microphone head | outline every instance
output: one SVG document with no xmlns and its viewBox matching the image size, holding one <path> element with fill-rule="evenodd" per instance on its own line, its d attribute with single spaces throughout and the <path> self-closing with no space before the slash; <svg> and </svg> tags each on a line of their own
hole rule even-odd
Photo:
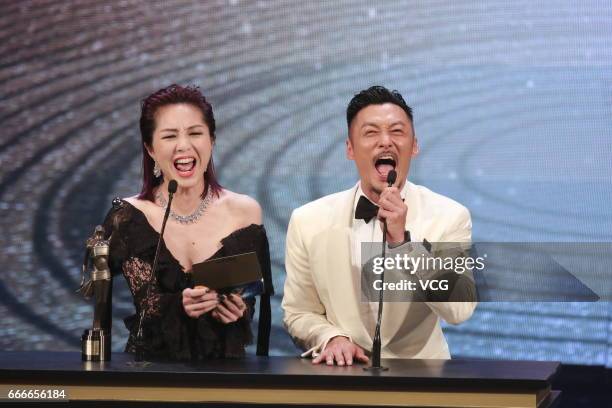
<svg viewBox="0 0 612 408">
<path fill-rule="evenodd" d="M 177 181 L 175 180 L 170 180 L 170 181 L 168 184 L 168 192 L 169 194 L 173 194 L 177 191 L 178 185 Z"/>
<path fill-rule="evenodd" d="M 387 182 L 389 186 L 391 186 L 395 183 L 397 176 L 397 174 L 395 170 L 390 170 L 387 176 Z"/>
</svg>

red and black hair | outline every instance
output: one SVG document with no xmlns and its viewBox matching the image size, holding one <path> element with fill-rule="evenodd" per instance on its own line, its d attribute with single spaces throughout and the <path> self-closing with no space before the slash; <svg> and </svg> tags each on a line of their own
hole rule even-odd
<svg viewBox="0 0 612 408">
<path fill-rule="evenodd" d="M 211 104 L 206 99 L 197 86 L 182 86 L 174 84 L 157 91 L 145 98 L 142 102 L 140 122 L 140 127 L 143 155 L 142 163 L 143 179 L 142 190 L 137 198 L 154 201 L 153 190 L 162 183 L 162 177 L 156 178 L 153 174 L 154 162 L 148 153 L 146 147 L 151 148 L 155 126 L 155 114 L 161 107 L 174 104 L 191 104 L 202 112 L 204 122 L 207 124 L 212 143 L 216 140 L 215 131 L 215 121 Z M 218 196 L 222 188 L 216 178 L 212 154 L 204 175 L 205 187 L 201 197 L 204 198 L 210 189 L 213 195 Z"/>
</svg>

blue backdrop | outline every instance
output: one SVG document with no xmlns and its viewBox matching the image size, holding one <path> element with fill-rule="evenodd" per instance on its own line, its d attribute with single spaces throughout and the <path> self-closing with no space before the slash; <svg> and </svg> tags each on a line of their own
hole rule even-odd
<svg viewBox="0 0 612 408">
<path fill-rule="evenodd" d="M 224 186 L 254 196 L 262 205 L 271 242 L 275 281 L 273 355 L 297 352 L 280 325 L 285 228 L 292 209 L 319 196 L 353 186 L 358 175 L 344 154 L 345 108 L 353 93 L 376 83 L 400 90 L 413 109 L 421 153 L 412 165 L 411 180 L 462 202 L 472 211 L 475 241 L 610 242 L 612 235 L 612 140 L 612 8 L 609 1 L 331 1 L 327 2 L 279 1 L 38 1 L 3 2 L 0 6 L 0 212 L 0 348 L 7 350 L 45 349 L 78 350 L 81 331 L 91 324 L 91 306 L 76 296 L 84 240 L 103 217 L 114 196 L 130 196 L 139 191 L 140 151 L 137 122 L 141 97 L 171 83 L 198 84 L 213 103 L 218 125 L 215 160 Z M 538 359 L 612 366 L 612 308 L 608 302 L 589 303 L 482 303 L 468 323 L 445 329 L 453 356 L 513 359 Z M 120 318 L 133 312 L 129 294 L 121 277 L 115 287 L 114 349 L 121 350 L 127 337 Z"/>
</svg>

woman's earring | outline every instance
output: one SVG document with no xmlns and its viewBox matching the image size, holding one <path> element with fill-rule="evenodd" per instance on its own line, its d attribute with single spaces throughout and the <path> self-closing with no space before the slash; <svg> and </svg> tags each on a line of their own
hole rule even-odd
<svg viewBox="0 0 612 408">
<path fill-rule="evenodd" d="M 154 164 L 153 173 L 156 178 L 159 178 L 162 174 L 161 170 L 157 162 L 154 162 Z"/>
</svg>

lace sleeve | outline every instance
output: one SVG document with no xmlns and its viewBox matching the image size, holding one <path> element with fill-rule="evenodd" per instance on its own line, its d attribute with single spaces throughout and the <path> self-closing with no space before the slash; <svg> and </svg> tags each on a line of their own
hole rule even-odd
<svg viewBox="0 0 612 408">
<path fill-rule="evenodd" d="M 123 274 L 131 293 L 137 313 L 124 319 L 125 324 L 130 333 L 126 347 L 127 352 L 136 352 L 136 337 L 140 312 L 143 317 L 143 345 L 145 354 L 149 357 L 178 360 L 185 360 L 192 357 L 190 342 L 193 335 L 193 324 L 184 311 L 182 304 L 182 290 L 186 286 L 180 266 L 173 263 L 167 255 L 161 256 L 158 268 L 159 275 L 168 279 L 162 280 L 152 277 L 152 260 L 154 255 L 157 239 L 143 215 L 127 202 L 116 198 L 104 222 L 105 231 L 110 243 L 109 265 L 113 275 Z"/>
<path fill-rule="evenodd" d="M 162 296 L 156 279 L 152 279 L 151 274 L 151 265 L 136 257 L 131 257 L 124 261 L 122 265 L 123 273 L 130 289 L 138 312 L 144 314 L 145 320 L 149 320 L 155 317 L 159 317 L 161 313 L 160 310 L 162 303 Z M 170 295 L 175 297 L 179 294 L 165 294 L 164 296 Z M 150 281 L 150 288 L 147 287 Z"/>
<path fill-rule="evenodd" d="M 148 240 L 142 230 L 133 208 L 121 199 L 115 198 L 111 209 L 106 216 L 104 223 L 105 233 L 110 242 L 110 262 L 113 275 L 123 273 L 133 297 L 137 312 L 144 311 L 145 319 L 161 315 L 160 307 L 167 301 L 162 296 L 171 296 L 174 302 L 177 293 L 170 293 L 162 295 L 157 279 L 152 279 L 151 272 L 152 265 L 138 256 L 142 250 L 137 248 L 135 240 L 141 243 Z M 152 240 L 150 249 L 147 254 L 154 251 L 154 240 Z M 151 282 L 151 286 L 147 293 L 147 282 Z"/>
<path fill-rule="evenodd" d="M 137 313 L 134 317 L 126 319 L 126 325 L 130 332 L 130 337 L 125 351 L 134 352 L 136 343 L 135 339 L 138 329 L 138 319 L 142 315 L 143 345 L 145 353 L 150 356 L 175 360 L 184 360 L 192 358 L 191 343 L 194 334 L 195 322 L 190 319 L 184 311 L 182 303 L 182 292 L 164 292 L 160 287 L 157 279 L 151 279 L 151 264 L 136 257 L 129 257 L 122 264 L 123 273 L 132 294 Z"/>
</svg>

